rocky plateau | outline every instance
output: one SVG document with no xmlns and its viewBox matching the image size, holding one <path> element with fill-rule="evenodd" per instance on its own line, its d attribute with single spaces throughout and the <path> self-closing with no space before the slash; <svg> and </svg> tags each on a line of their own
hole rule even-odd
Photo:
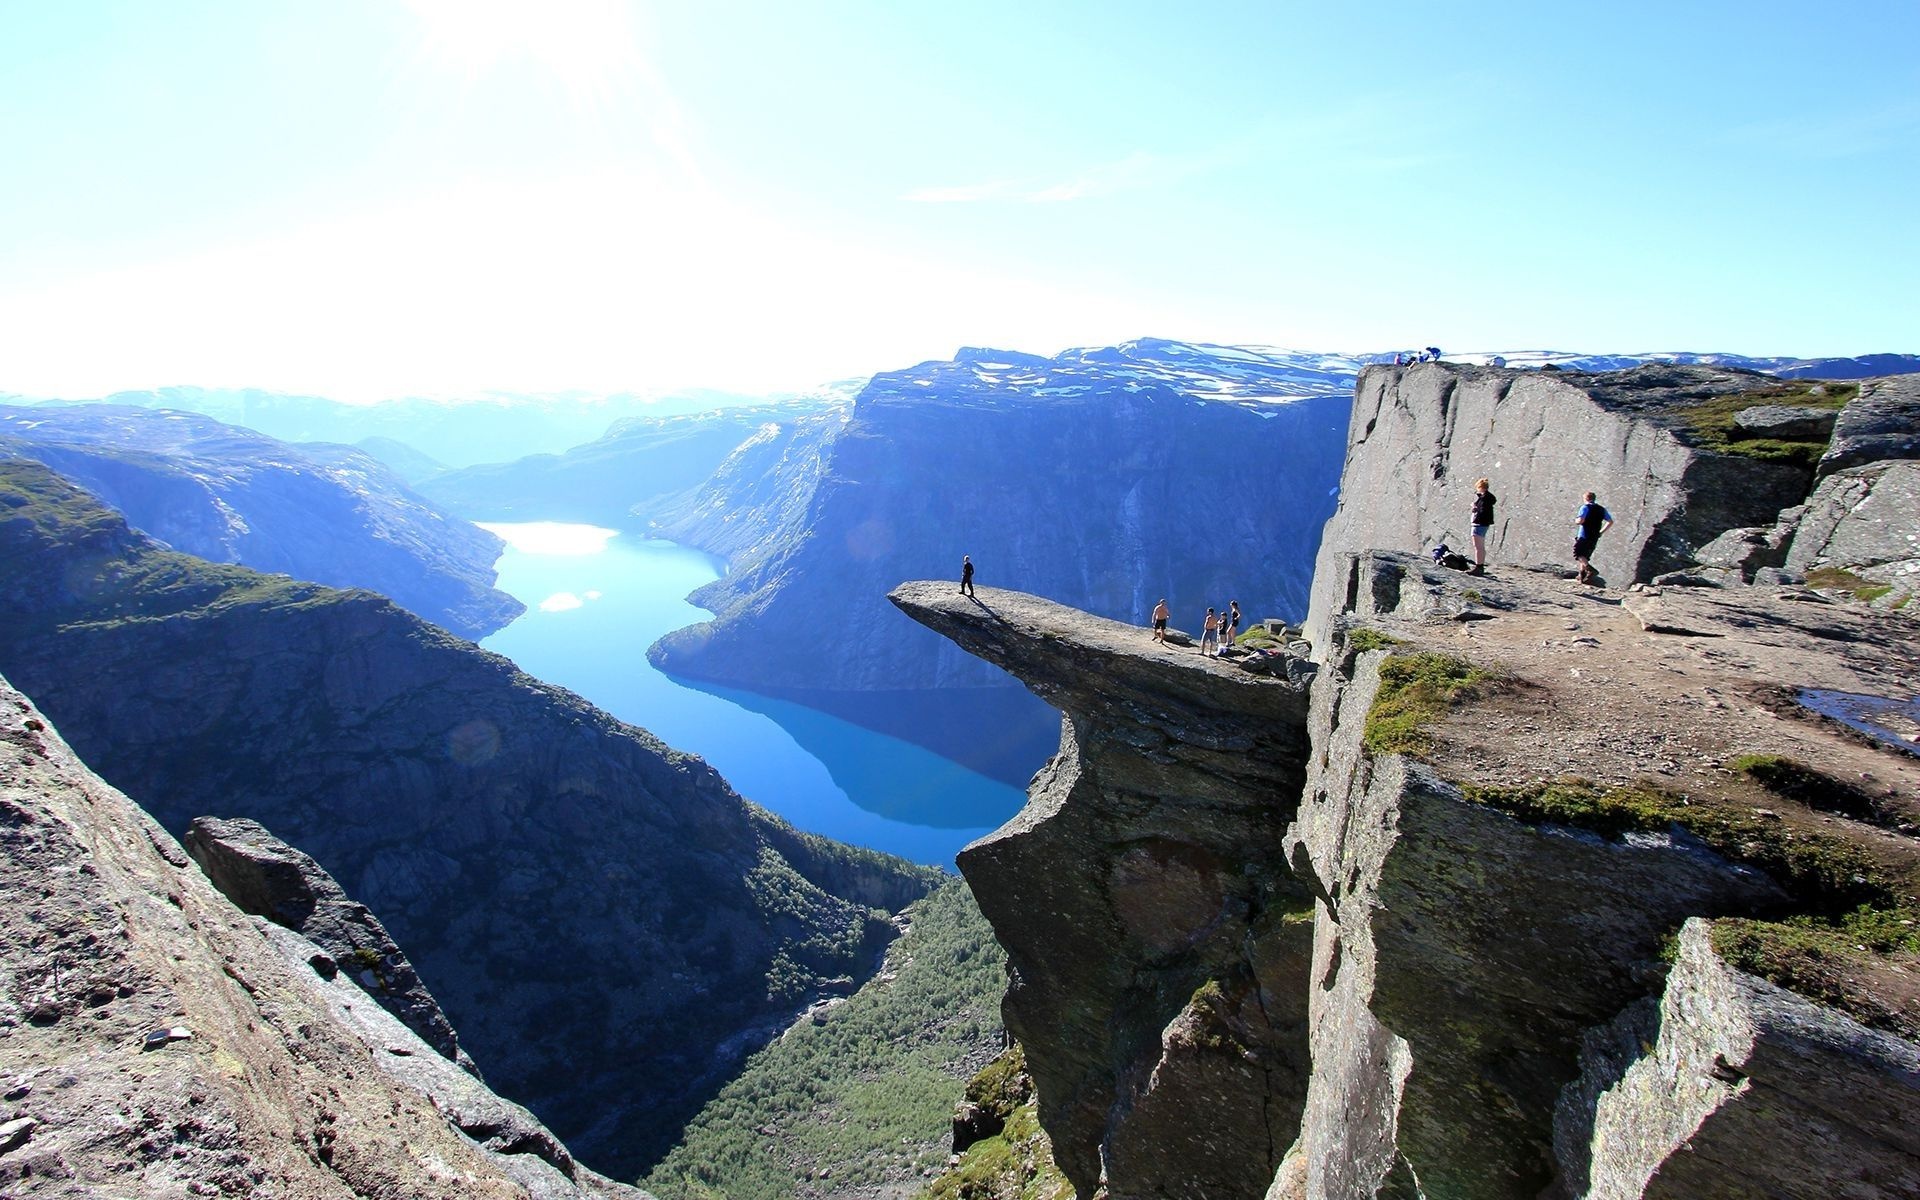
<svg viewBox="0 0 1920 1200">
<path fill-rule="evenodd" d="M 1605 376 L 1422 364 L 1368 369 L 1359 378 L 1339 510 L 1327 525 L 1305 641 L 1280 638 L 1236 659 L 1153 643 L 1147 629 L 1009 591 L 960 596 L 940 581 L 900 585 L 890 598 L 911 617 L 1007 670 L 1064 712 L 1061 744 L 1017 818 L 961 853 L 960 864 L 1009 956 L 1006 1024 L 1021 1042 L 1054 1158 L 1081 1198 L 1912 1197 L 1920 1192 L 1920 775 L 1913 692 L 1920 675 L 1920 628 L 1894 588 L 1866 581 L 1920 517 L 1893 476 L 1911 467 L 1911 378 L 1794 386 L 1718 367 L 1649 366 Z M 1424 552 L 1437 539 L 1464 546 L 1468 496 L 1476 477 L 1492 477 L 1502 508 L 1484 575 L 1439 567 Z M 1564 563 L 1579 492 L 1591 489 L 1616 513 L 1595 586 L 1576 583 Z M 1739 423 L 1761 400 L 1836 414 L 1832 423 Z M 1715 565 L 1728 535 L 1757 539 L 1777 562 Z M 1877 471 L 1870 491 L 1820 496 L 1834 478 Z M 1793 568 L 1805 537 L 1819 544 L 1827 573 Z M 1879 698 L 1835 720 L 1823 696 Z"/>
</svg>

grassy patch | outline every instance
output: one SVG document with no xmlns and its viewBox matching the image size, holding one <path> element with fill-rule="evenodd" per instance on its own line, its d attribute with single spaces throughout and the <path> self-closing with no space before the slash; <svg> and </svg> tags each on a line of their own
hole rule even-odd
<svg viewBox="0 0 1920 1200">
<path fill-rule="evenodd" d="M 1379 688 L 1363 729 L 1363 744 L 1370 753 L 1420 755 L 1430 749 L 1430 739 L 1423 729 L 1458 703 L 1472 696 L 1478 686 L 1492 680 L 1495 676 L 1456 657 L 1432 653 L 1393 655 L 1381 662 Z"/>
<path fill-rule="evenodd" d="M 1241 632 L 1233 641 L 1234 645 L 1251 650 L 1273 650 L 1284 649 L 1286 643 L 1260 626 L 1256 626 Z"/>
<path fill-rule="evenodd" d="M 1054 1162 L 1050 1142 L 1040 1125 L 1022 1050 L 1017 1045 L 979 1074 L 967 1087 L 967 1097 L 998 1113 L 1006 1123 L 1000 1134 L 980 1140 L 965 1151 L 958 1166 L 937 1177 L 920 1200 L 1070 1200 L 1076 1193 Z"/>
<path fill-rule="evenodd" d="M 801 1023 L 753 1057 L 686 1128 L 679 1143 L 641 1184 L 663 1200 L 781 1200 L 798 1195 L 801 1182 L 824 1170 L 837 1194 L 915 1179 L 946 1162 L 953 1110 L 980 1047 L 995 1045 L 1002 1035 L 997 1007 L 1005 986 L 1004 957 L 964 883 L 956 878 L 913 907 L 913 926 L 889 951 L 888 971 L 827 1014 L 822 1024 Z M 782 881 L 766 878 L 755 885 L 781 887 Z"/>
<path fill-rule="evenodd" d="M 1808 586 L 1818 589 L 1845 591 L 1863 602 L 1871 602 L 1889 594 L 1893 589 L 1891 585 L 1872 582 L 1842 568 L 1830 567 L 1820 567 L 1807 571 L 1806 580 Z"/>
<path fill-rule="evenodd" d="M 1466 797 L 1529 822 L 1564 824 L 1616 837 L 1631 831 L 1662 832 L 1675 825 L 1691 833 L 1726 858 L 1760 868 L 1780 884 L 1800 910 L 1832 919 L 1855 911 L 1862 905 L 1885 911 L 1902 905 L 1899 889 L 1856 844 L 1841 838 L 1793 831 L 1783 822 L 1751 811 L 1690 804 L 1676 794 L 1644 784 L 1604 788 L 1582 779 L 1511 787 L 1463 786 Z"/>
<path fill-rule="evenodd" d="M 1829 438 L 1800 439 L 1753 438 L 1741 436 L 1734 426 L 1734 415 L 1747 408 L 1765 405 L 1837 410 L 1857 394 L 1858 385 L 1848 384 L 1786 381 L 1779 384 L 1714 398 L 1702 403 L 1673 410 L 1672 414 L 1686 440 L 1702 449 L 1813 469 L 1829 443 Z"/>
<path fill-rule="evenodd" d="M 1712 923 L 1712 942 L 1715 952 L 1729 965 L 1839 1009 L 1870 1026 L 1890 1030 L 1910 1038 L 1920 1035 L 1920 1018 L 1859 986 L 1860 975 L 1873 969 L 1873 959 L 1883 955 L 1920 952 L 1920 926 L 1912 909 L 1877 910 L 1864 908 L 1837 921 L 1824 922 L 1802 916 L 1776 922 L 1724 917 Z"/>
<path fill-rule="evenodd" d="M 1347 631 L 1347 647 L 1356 652 L 1364 652 L 1387 649 L 1405 644 L 1402 640 L 1370 627 L 1360 626 Z"/>
<path fill-rule="evenodd" d="M 1746 775 L 1773 793 L 1815 809 L 1866 821 L 1879 821 L 1883 815 L 1872 797 L 1854 785 L 1821 772 L 1794 759 L 1780 755 L 1750 754 L 1735 757 L 1727 765 L 1734 771 Z"/>
</svg>

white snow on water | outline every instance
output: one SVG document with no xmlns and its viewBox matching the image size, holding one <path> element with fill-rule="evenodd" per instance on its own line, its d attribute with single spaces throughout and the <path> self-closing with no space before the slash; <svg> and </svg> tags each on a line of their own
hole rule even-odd
<svg viewBox="0 0 1920 1200">
<path fill-rule="evenodd" d="M 617 530 L 582 524 L 555 522 L 515 522 L 511 523 L 477 523 L 479 527 L 499 536 L 514 549 L 530 553 L 569 556 L 588 556 L 604 552 L 609 541 L 619 535 Z"/>
</svg>

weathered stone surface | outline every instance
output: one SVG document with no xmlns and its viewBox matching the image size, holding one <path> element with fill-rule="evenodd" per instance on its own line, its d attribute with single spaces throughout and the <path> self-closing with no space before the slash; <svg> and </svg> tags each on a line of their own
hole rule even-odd
<svg viewBox="0 0 1920 1200">
<path fill-rule="evenodd" d="M 1642 1000 L 1590 1038 L 1583 1074 L 1562 1096 L 1556 1117 L 1555 1149 L 1565 1177 L 1564 1194 L 1582 1200 L 1738 1200 L 1762 1196 L 1793 1200 L 1888 1200 L 1920 1194 L 1920 1127 L 1911 1118 L 1920 1108 L 1920 1045 L 1860 1025 L 1842 1014 L 1728 967 L 1713 951 L 1709 923 L 1696 917 L 1681 928 L 1675 962 L 1659 1004 Z"/>
<path fill-rule="evenodd" d="M 1841 410 L 1828 451 L 1819 462 L 1818 474 L 1823 477 L 1845 469 L 1887 459 L 1920 459 L 1920 374 L 1903 374 L 1864 381 L 1858 395 Z"/>
<path fill-rule="evenodd" d="M 1103 1183 L 1111 1197 L 1170 1196 L 1224 1198 L 1261 1195 L 1296 1131 L 1305 1087 L 1305 924 L 1310 895 L 1287 869 L 1278 841 L 1305 775 L 1305 687 L 1255 675 L 1223 661 L 1153 644 L 1143 630 L 1018 593 L 981 587 L 977 601 L 954 595 L 948 583 L 912 583 L 889 596 L 903 611 L 1012 673 L 1065 713 L 1060 753 L 1036 776 L 1027 807 L 1004 827 L 962 851 L 959 862 L 1009 956 L 1008 1027 L 1025 1046 L 1057 1162 L 1084 1196 Z"/>
<path fill-rule="evenodd" d="M 1528 372 L 1433 363 L 1404 367 L 1368 367 L 1357 384 L 1339 507 L 1326 527 L 1316 568 L 1307 634 L 1319 654 L 1348 580 L 1335 567 L 1336 556 L 1373 549 L 1421 552 L 1438 540 L 1457 548 L 1469 545 L 1470 503 L 1477 477 L 1488 477 L 1498 501 L 1488 557 L 1497 564 L 1568 560 L 1582 494 L 1591 489 L 1616 519 L 1592 559 L 1602 576 L 1621 586 L 1689 565 L 1698 549 L 1731 528 L 1764 525 L 1804 496 L 1809 474 L 1797 468 L 1698 450 L 1677 434 L 1675 412 L 1691 404 L 1771 383 L 1764 375 L 1702 367 L 1653 366 L 1602 375 Z"/>
<path fill-rule="evenodd" d="M 1784 565 L 1798 574 L 1826 566 L 1845 570 L 1871 582 L 1888 584 L 1897 594 L 1888 596 L 1889 603 L 1920 591 L 1920 460 L 1906 458 L 1841 469 L 1824 477 L 1808 502 Z"/>
<path fill-rule="evenodd" d="M 28 1133 L 0 1151 L 0 1192 L 10 1196 L 82 1197 L 228 1195 L 294 1200 L 536 1197 L 542 1200 L 641 1199 L 645 1195 L 574 1166 L 551 1134 L 429 1048 L 343 980 L 328 986 L 305 961 L 317 948 L 285 930 L 253 922 L 217 893 L 162 829 L 84 767 L 26 699 L 0 680 L 0 895 L 0 1070 L 11 1128 Z M 517 1113 L 522 1133 L 545 1136 L 545 1158 L 522 1142 L 482 1146 L 456 1126 L 482 1109 Z M 340 1016 L 357 1003 L 358 1016 L 386 1024 L 371 1041 Z M 191 1034 L 142 1053 L 149 1031 L 177 1027 Z M 395 1071 L 401 1062 L 437 1067 L 442 1077 L 409 1080 Z"/>
<path fill-rule="evenodd" d="M 1572 830 L 1530 826 L 1472 802 L 1420 763 L 1366 754 L 1360 732 L 1378 685 L 1379 652 L 1358 656 L 1315 682 L 1313 729 L 1317 753 L 1293 838 L 1322 887 L 1314 958 L 1313 1071 L 1303 1132 L 1310 1197 L 1366 1196 L 1416 1178 L 1422 1195 L 1534 1197 L 1552 1181 L 1551 1118 L 1560 1090 L 1578 1074 L 1581 1036 L 1648 990 L 1667 931 L 1694 912 L 1755 912 L 1782 898 L 1774 884 L 1676 837 L 1644 837 L 1616 843 Z"/>
<path fill-rule="evenodd" d="M 1756 571 L 1768 567 L 1780 567 L 1786 564 L 1788 549 L 1804 511 L 1801 505 L 1782 512 L 1780 519 L 1770 526 L 1753 526 L 1730 529 L 1695 552 L 1695 561 L 1699 566 L 1737 572 L 1743 581 L 1751 581 Z"/>
<path fill-rule="evenodd" d="M 192 822 L 182 840 L 186 850 L 220 891 L 245 913 L 264 917 L 301 935 L 336 963 L 339 972 L 356 983 L 439 1054 L 477 1075 L 472 1059 L 460 1048 L 455 1031 L 408 959 L 370 909 L 349 899 L 333 878 L 309 856 L 277 839 L 255 820 L 199 817 Z"/>
<path fill-rule="evenodd" d="M 1736 432 L 1747 438 L 1776 438 L 1802 440 L 1826 438 L 1832 434 L 1838 414 L 1835 410 L 1776 405 L 1763 405 L 1741 410 L 1734 415 L 1733 424 Z"/>
<path fill-rule="evenodd" d="M 1230 663 L 1154 646 L 1136 630 L 1008 592 L 954 599 L 944 585 L 903 585 L 893 599 L 913 616 L 1011 669 L 1066 710 L 1062 751 L 1036 779 L 1027 809 L 960 859 L 1011 957 L 1006 1019 L 1027 1045 L 1046 1128 L 1081 1195 L 1313 1198 L 1445 1196 L 1534 1200 L 1571 1187 L 1570 1157 L 1623 1154 L 1584 1131 L 1567 1150 L 1565 1105 L 1584 1086 L 1589 1109 L 1654 1038 L 1670 933 L 1696 915 L 1774 916 L 1790 901 L 1774 879 L 1722 857 L 1677 826 L 1615 836 L 1515 819 L 1451 780 L 1508 786 L 1576 777 L 1611 786 L 1651 787 L 1745 817 L 1751 793 L 1724 794 L 1727 755 L 1751 750 L 1802 755 L 1823 770 L 1902 794 L 1919 771 L 1813 722 L 1791 729 L 1774 713 L 1722 697 L 1762 695 L 1768 678 L 1863 691 L 1909 675 L 1920 633 L 1903 617 L 1849 604 L 1809 604 L 1778 588 L 1640 589 L 1615 598 L 1511 567 L 1469 577 L 1404 552 L 1342 555 L 1339 634 L 1362 622 L 1403 642 L 1395 653 L 1458 652 L 1515 678 L 1436 719 L 1431 765 L 1363 747 L 1383 654 L 1336 651 L 1315 678 L 1304 714 L 1297 693 L 1241 736 L 1278 739 L 1266 754 L 1293 755 L 1273 726 L 1305 721 L 1307 784 L 1285 837 L 1235 819 L 1243 806 L 1210 753 L 1255 701 L 1225 686 Z M 1747 1186 L 1724 1162 L 1712 1170 L 1727 1195 L 1797 1196 L 1810 1174 L 1781 1153 Z M 1659 1099 L 1621 1118 L 1662 1130 L 1690 1120 L 1683 1103 Z M 1822 810 L 1789 812 L 1791 835 L 1835 836 L 1844 825 Z M 1847 835 L 1876 854 L 1913 855 L 1901 835 L 1862 826 Z M 1830 1103 L 1812 1085 L 1788 1101 L 1756 1100 L 1748 1119 Z M 1909 1113 L 1898 1072 L 1868 1090 Z M 1286 801 L 1275 796 L 1267 821 L 1286 821 Z M 1806 1055 L 1848 1054 L 1831 1039 Z"/>
</svg>

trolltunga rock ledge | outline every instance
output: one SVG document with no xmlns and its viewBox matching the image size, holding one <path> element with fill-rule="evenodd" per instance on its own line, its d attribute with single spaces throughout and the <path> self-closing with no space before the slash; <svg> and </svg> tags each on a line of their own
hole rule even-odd
<svg viewBox="0 0 1920 1200">
<path fill-rule="evenodd" d="M 1151 632 L 1017 592 L 980 587 L 977 598 L 962 597 L 948 581 L 901 584 L 889 597 L 902 611 L 1013 674 L 1064 714 L 1060 752 L 1036 775 L 1022 813 L 960 853 L 959 864 L 1010 959 L 1006 1025 L 1026 1047 L 1056 1159 L 1083 1196 L 1104 1185 L 1112 1196 L 1249 1196 L 1263 1193 L 1296 1132 L 1306 1092 L 1307 1026 L 1310 884 L 1287 871 L 1282 841 L 1306 777 L 1309 663 L 1291 657 L 1275 677 L 1151 640 Z"/>
</svg>

